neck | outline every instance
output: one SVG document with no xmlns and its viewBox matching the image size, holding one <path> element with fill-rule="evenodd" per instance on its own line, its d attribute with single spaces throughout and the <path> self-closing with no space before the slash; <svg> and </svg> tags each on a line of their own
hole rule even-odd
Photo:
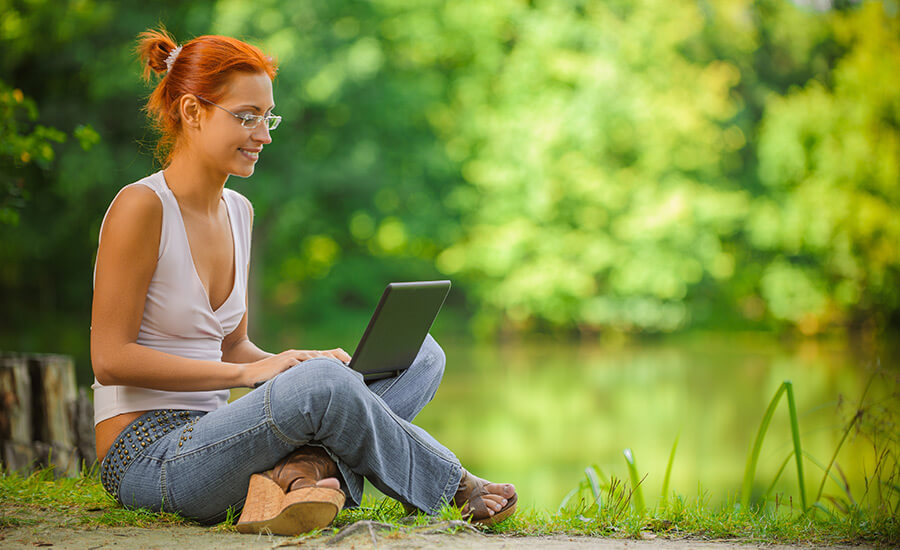
<svg viewBox="0 0 900 550">
<path fill-rule="evenodd" d="M 217 213 L 222 196 L 225 183 L 229 175 L 205 165 L 187 151 L 183 151 L 174 155 L 171 163 L 163 171 L 166 183 L 173 193 L 182 209 L 187 209 L 198 214 L 212 216 Z"/>
</svg>

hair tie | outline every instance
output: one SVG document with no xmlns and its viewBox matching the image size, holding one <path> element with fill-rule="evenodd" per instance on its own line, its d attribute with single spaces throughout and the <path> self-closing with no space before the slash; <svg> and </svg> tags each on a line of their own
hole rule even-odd
<svg viewBox="0 0 900 550">
<path fill-rule="evenodd" d="M 183 46 L 178 46 L 173 49 L 165 60 L 165 63 L 167 67 L 167 72 L 171 71 L 172 67 L 180 52 Z"/>
</svg>

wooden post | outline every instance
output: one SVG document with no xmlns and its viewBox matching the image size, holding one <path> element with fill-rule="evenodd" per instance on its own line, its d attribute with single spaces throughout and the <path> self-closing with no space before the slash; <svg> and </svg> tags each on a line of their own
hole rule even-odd
<svg viewBox="0 0 900 550">
<path fill-rule="evenodd" d="M 93 464 L 97 461 L 94 426 L 94 409 L 93 404 L 88 395 L 85 387 L 78 387 L 78 396 L 73 405 L 72 415 L 73 423 L 73 432 L 75 437 L 78 453 L 85 466 L 89 468 Z"/>
<path fill-rule="evenodd" d="M 32 389 L 26 358 L 14 355 L 4 354 L 0 356 L 0 460 L 9 470 L 18 470 L 28 467 L 34 459 L 32 420 Z"/>
<path fill-rule="evenodd" d="M 76 395 L 74 364 L 71 357 L 51 354 L 16 354 L 0 353 L 0 460 L 6 469 L 15 470 L 52 465 L 57 476 L 75 476 L 80 474 L 82 459 L 88 467 L 96 460 L 94 445 L 91 404 L 83 387 Z"/>
</svg>

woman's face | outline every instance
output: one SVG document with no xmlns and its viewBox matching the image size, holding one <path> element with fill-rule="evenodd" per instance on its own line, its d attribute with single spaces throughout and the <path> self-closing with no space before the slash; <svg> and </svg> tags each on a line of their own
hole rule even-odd
<svg viewBox="0 0 900 550">
<path fill-rule="evenodd" d="M 246 113 L 265 116 L 270 114 L 274 107 L 272 83 L 266 73 L 235 73 L 229 80 L 224 97 L 215 103 L 219 108 L 207 103 L 202 104 L 206 107 L 200 132 L 195 135 L 198 154 L 212 167 L 225 173 L 243 177 L 248 177 L 253 174 L 256 163 L 264 145 L 272 142 L 269 130 L 264 120 L 254 129 L 243 128 L 240 120 L 223 109 L 239 115 Z"/>
</svg>

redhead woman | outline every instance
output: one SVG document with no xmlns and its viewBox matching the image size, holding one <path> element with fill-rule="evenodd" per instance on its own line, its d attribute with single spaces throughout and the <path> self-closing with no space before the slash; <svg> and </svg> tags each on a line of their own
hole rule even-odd
<svg viewBox="0 0 900 550">
<path fill-rule="evenodd" d="M 153 72 L 162 76 L 148 100 L 147 111 L 162 135 L 157 152 L 165 168 L 120 189 L 107 211 L 102 224 L 94 276 L 90 354 L 95 378 L 95 431 L 103 485 L 123 506 L 175 512 L 207 524 L 224 520 L 228 509 L 241 510 L 238 531 L 294 534 L 327 526 L 342 507 L 359 505 L 365 478 L 386 494 L 418 510 L 433 514 L 446 503 L 458 506 L 472 521 L 491 524 L 510 516 L 516 508 L 517 496 L 511 484 L 490 483 L 467 472 L 454 454 L 411 421 L 432 398 L 440 382 L 446 360 L 443 351 L 429 334 L 411 366 L 396 377 L 368 383 L 341 362 L 351 359 L 344 350 L 288 350 L 275 354 L 261 350 L 248 337 L 247 290 L 253 210 L 247 198 L 225 186 L 230 176 L 249 177 L 282 118 L 274 114 L 273 81 L 278 67 L 256 47 L 226 36 L 201 36 L 179 46 L 164 29 L 140 33 L 137 49 L 148 82 Z M 258 386 L 241 398 L 226 404 L 230 388 Z"/>
</svg>

